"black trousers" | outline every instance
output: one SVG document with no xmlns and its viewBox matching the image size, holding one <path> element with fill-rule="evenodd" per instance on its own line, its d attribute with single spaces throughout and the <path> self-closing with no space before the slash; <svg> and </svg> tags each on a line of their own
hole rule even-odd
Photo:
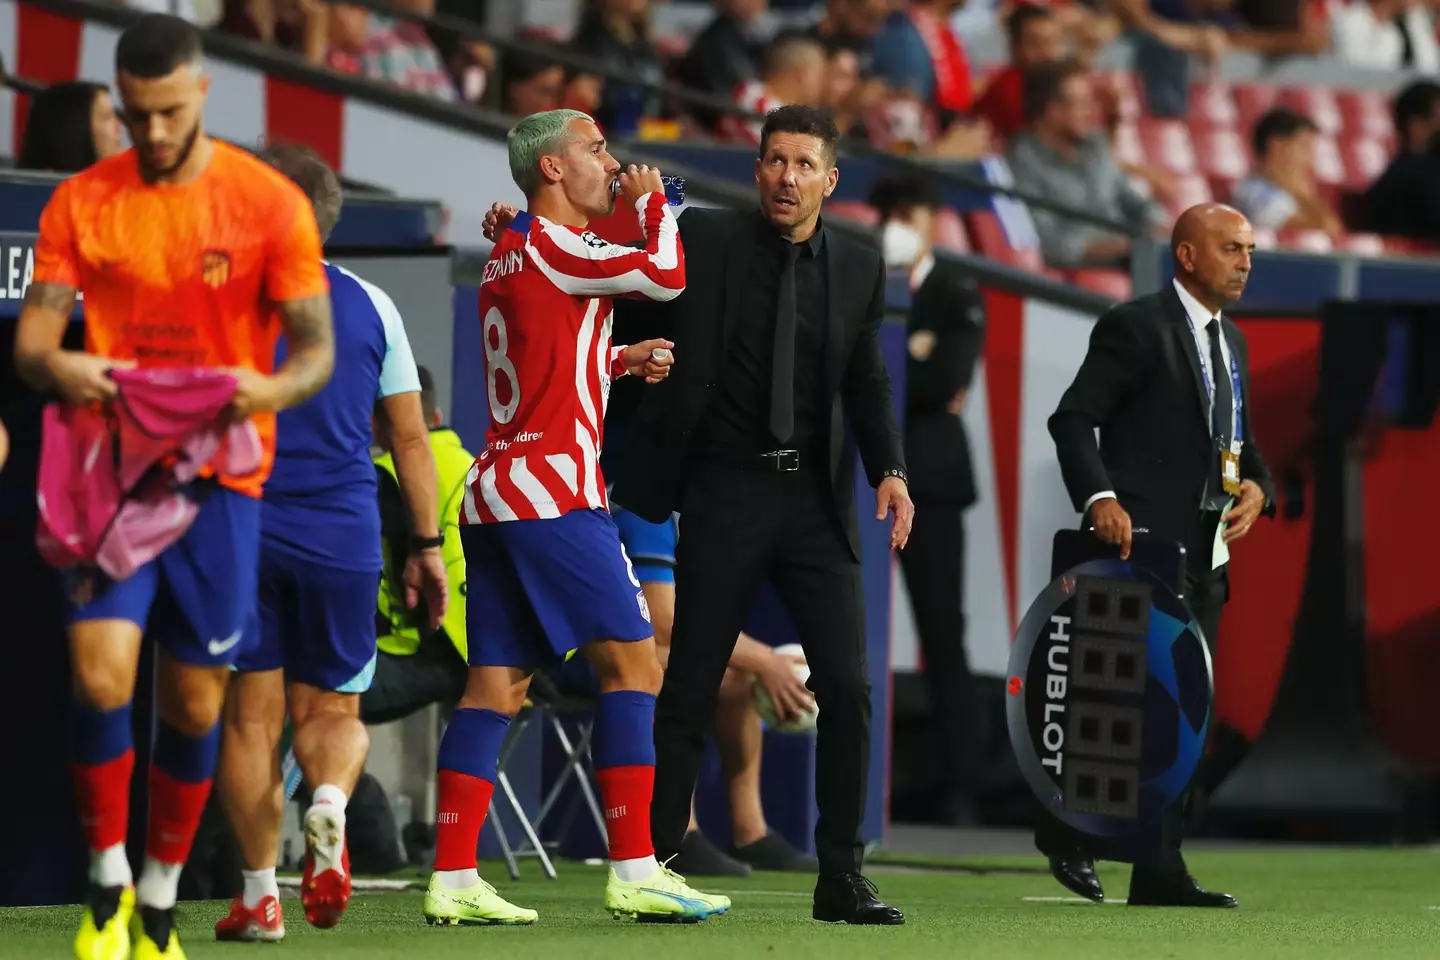
<svg viewBox="0 0 1440 960">
<path fill-rule="evenodd" d="M 403 718 L 434 703 L 438 703 L 447 710 L 455 706 L 463 694 L 468 676 L 468 667 L 442 629 L 424 636 L 417 651 L 409 656 L 397 656 L 382 652 L 378 652 L 375 673 L 371 687 L 360 696 L 361 720 L 367 724 L 382 724 Z"/>
<path fill-rule="evenodd" d="M 963 508 L 954 504 L 920 501 L 915 504 L 915 523 L 907 546 L 899 555 L 924 660 L 924 674 L 942 753 L 936 770 L 938 787 L 952 794 L 972 800 L 982 771 L 983 718 L 965 648 L 966 622 L 963 604 L 963 569 L 965 542 Z"/>
<path fill-rule="evenodd" d="M 762 580 L 769 579 L 794 620 L 811 670 L 809 684 L 818 705 L 816 792 L 819 816 L 814 835 L 822 874 L 859 870 L 861 851 L 858 833 L 864 809 L 869 759 L 870 706 L 860 565 L 850 551 L 823 474 L 806 468 L 790 473 L 756 473 L 706 461 L 689 465 L 681 500 L 681 525 L 676 564 L 676 605 L 669 662 L 657 704 L 655 728 L 656 768 L 652 816 L 653 845 L 662 859 L 677 853 L 685 833 L 705 737 L 713 721 L 718 693 L 732 650 Z"/>
<path fill-rule="evenodd" d="M 1186 869 L 1181 850 L 1187 818 L 1196 792 L 1206 796 L 1216 788 L 1243 757 L 1245 742 L 1236 731 L 1218 727 L 1213 720 L 1207 748 L 1185 797 L 1174 805 L 1157 827 L 1152 854 L 1136 862 L 1136 877 L 1149 873 L 1183 873 Z M 1226 567 L 1209 571 L 1191 569 L 1186 576 L 1187 601 L 1203 633 L 1213 661 L 1218 647 L 1218 631 L 1228 591 Z M 1120 859 L 1111 854 L 1105 845 L 1081 836 L 1048 812 L 1042 810 L 1037 818 L 1035 841 L 1037 848 L 1047 855 L 1088 856 L 1100 859 Z"/>
</svg>

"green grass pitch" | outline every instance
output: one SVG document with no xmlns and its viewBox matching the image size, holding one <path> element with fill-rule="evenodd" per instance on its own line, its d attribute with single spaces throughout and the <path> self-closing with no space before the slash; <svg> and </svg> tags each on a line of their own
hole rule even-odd
<svg viewBox="0 0 1440 960">
<path fill-rule="evenodd" d="M 755 956 L 799 960 L 978 958 L 986 960 L 1220 960 L 1440 958 L 1440 854 L 1433 850 L 1316 850 L 1272 848 L 1196 853 L 1191 867 L 1206 885 L 1233 893 L 1242 901 L 1238 911 L 1193 911 L 1072 903 L 1035 858 L 989 858 L 964 872 L 875 865 L 870 870 L 884 897 L 906 911 L 907 925 L 897 928 L 852 928 L 819 924 L 809 919 L 811 879 L 782 873 L 696 884 L 729 893 L 735 902 L 731 914 L 692 926 L 639 925 L 611 920 L 601 907 L 603 872 L 597 867 L 561 862 L 558 882 L 545 879 L 534 861 L 525 862 L 520 883 L 501 882 L 502 893 L 541 912 L 539 924 L 529 928 L 428 928 L 420 916 L 421 893 L 415 891 L 357 894 L 340 928 L 324 932 L 307 927 L 297 901 L 285 900 L 288 936 L 283 944 L 216 944 L 210 929 L 227 907 L 219 901 L 181 904 L 182 941 L 189 957 L 324 960 L 392 958 L 407 960 L 660 960 L 744 960 Z M 77 908 L 0 909 L 0 958 L 34 960 L 71 957 L 70 941 L 80 914 Z M 1102 863 L 1102 877 L 1112 897 L 1125 896 L 1128 868 Z M 484 865 L 493 880 L 505 878 L 501 863 Z"/>
</svg>

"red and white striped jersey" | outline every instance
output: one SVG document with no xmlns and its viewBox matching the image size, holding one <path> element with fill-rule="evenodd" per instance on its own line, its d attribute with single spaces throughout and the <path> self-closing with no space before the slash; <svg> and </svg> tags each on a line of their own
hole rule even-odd
<svg viewBox="0 0 1440 960">
<path fill-rule="evenodd" d="M 497 242 L 484 269 L 479 298 L 490 421 L 486 445 L 468 475 L 461 520 L 465 524 L 557 517 L 575 509 L 608 509 L 599 455 L 611 379 L 626 372 L 619 358 L 623 347 L 611 346 L 612 297 L 629 296 L 665 301 L 680 295 L 685 285 L 684 257 L 676 221 L 662 192 L 643 195 L 635 205 L 645 239 L 644 249 L 612 244 L 591 233 L 521 212 Z"/>
<path fill-rule="evenodd" d="M 761 80 L 747 79 L 737 84 L 732 93 L 732 99 L 736 107 L 746 111 L 763 115 L 784 105 L 783 101 L 773 96 Z M 756 146 L 760 145 L 763 121 L 741 119 L 726 114 L 718 123 L 717 131 L 722 137 Z"/>
</svg>

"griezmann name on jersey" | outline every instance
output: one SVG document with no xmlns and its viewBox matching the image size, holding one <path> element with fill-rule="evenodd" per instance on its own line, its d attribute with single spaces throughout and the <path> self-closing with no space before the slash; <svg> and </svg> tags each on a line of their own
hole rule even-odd
<svg viewBox="0 0 1440 960">
<path fill-rule="evenodd" d="M 604 417 L 611 379 L 626 373 L 619 357 L 624 348 L 611 346 L 612 297 L 629 296 L 667 302 L 685 290 L 684 255 L 677 224 L 662 192 L 643 195 L 635 205 L 645 240 L 644 249 L 610 243 L 589 232 L 521 212 L 497 241 L 483 272 L 479 303 L 485 355 L 485 385 L 491 422 L 486 445 L 470 472 L 461 520 L 466 524 L 558 517 L 574 509 L 608 509 L 599 463 Z"/>
</svg>

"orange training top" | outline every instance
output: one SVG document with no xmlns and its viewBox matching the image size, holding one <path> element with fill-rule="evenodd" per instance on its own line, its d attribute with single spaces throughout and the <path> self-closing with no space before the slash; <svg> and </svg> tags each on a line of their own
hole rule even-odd
<svg viewBox="0 0 1440 960">
<path fill-rule="evenodd" d="M 59 184 L 41 216 L 33 281 L 59 284 L 83 290 L 87 351 L 101 356 L 135 360 L 139 366 L 244 367 L 271 374 L 280 327 L 275 304 L 328 294 L 320 239 L 313 211 L 302 191 L 284 175 L 239 148 L 215 140 L 213 158 L 200 176 L 185 185 L 148 184 L 141 178 L 133 149 L 101 161 Z M 220 476 L 223 486 L 259 498 L 272 466 L 275 448 L 275 414 L 254 415 L 265 453 L 260 471 L 243 477 Z"/>
</svg>

